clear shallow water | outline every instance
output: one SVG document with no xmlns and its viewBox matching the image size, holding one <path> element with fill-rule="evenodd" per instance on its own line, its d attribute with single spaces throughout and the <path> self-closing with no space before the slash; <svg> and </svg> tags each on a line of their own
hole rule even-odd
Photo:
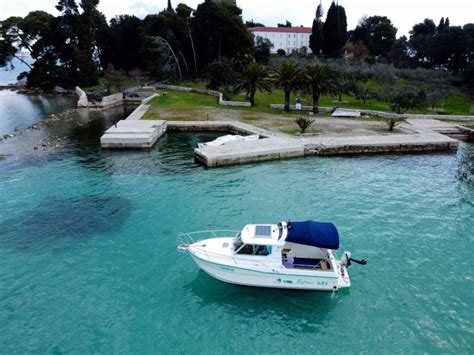
<svg viewBox="0 0 474 355">
<path fill-rule="evenodd" d="M 17 77 L 23 72 L 28 72 L 29 68 L 23 63 L 17 59 L 13 59 L 12 63 L 13 67 L 9 66 L 5 67 L 0 67 L 0 85 L 5 85 L 12 84 L 17 82 Z M 30 57 L 24 60 L 30 64 L 34 63 Z"/>
<path fill-rule="evenodd" d="M 75 107 L 77 101 L 73 98 L 56 96 L 54 97 L 40 96 L 34 96 L 18 94 L 17 92 L 8 90 L 0 90 L 0 133 L 1 135 L 13 132 L 16 127 L 23 129 L 35 123 L 51 114 Z"/>
<path fill-rule="evenodd" d="M 472 353 L 474 349 L 473 251 L 474 221 L 473 146 L 462 145 L 457 155 L 380 156 L 347 158 L 309 158 L 207 170 L 193 163 L 191 148 L 196 142 L 213 138 L 212 134 L 168 134 L 152 152 L 103 152 L 95 145 L 103 126 L 97 123 L 90 129 L 85 128 L 71 136 L 69 147 L 37 160 L 8 159 L 0 163 L 0 346 L 4 352 L 122 352 L 199 353 L 284 352 L 307 353 L 317 351 L 341 352 L 455 352 Z M 351 250 L 354 256 L 368 259 L 367 267 L 351 267 L 352 288 L 337 294 L 253 289 L 224 284 L 199 271 L 189 257 L 176 251 L 178 232 L 208 229 L 238 229 L 247 222 L 275 222 L 289 218 L 294 220 L 311 218 L 334 222 L 340 230 L 343 250 Z"/>
</svg>

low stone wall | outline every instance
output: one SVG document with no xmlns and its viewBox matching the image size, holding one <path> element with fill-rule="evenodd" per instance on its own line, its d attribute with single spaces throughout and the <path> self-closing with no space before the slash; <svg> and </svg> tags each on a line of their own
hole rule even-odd
<svg viewBox="0 0 474 355">
<path fill-rule="evenodd" d="M 428 114 L 403 114 L 389 113 L 380 111 L 357 109 L 363 115 L 368 115 L 377 116 L 386 119 L 394 118 L 403 119 L 425 119 L 448 120 L 453 120 L 470 122 L 474 122 L 474 116 L 466 115 L 450 115 Z M 319 107 L 319 111 L 323 113 L 332 112 L 336 107 L 333 108 L 329 107 Z M 270 108 L 274 109 L 283 110 L 285 105 L 281 104 L 270 104 Z M 301 111 L 312 111 L 312 106 L 305 105 L 301 107 Z M 290 105 L 290 111 L 296 111 L 296 105 Z M 343 106 L 339 108 L 344 109 Z"/>
<path fill-rule="evenodd" d="M 77 93 L 78 99 L 77 106 L 80 107 L 89 107 L 89 104 L 86 93 L 79 87 L 77 85 L 75 88 L 76 95 Z"/>
<path fill-rule="evenodd" d="M 118 105 L 122 104 L 124 100 L 124 96 L 123 93 L 119 93 L 111 95 L 105 96 L 104 96 L 101 101 L 101 102 L 96 103 L 96 106 L 101 107 L 106 107 L 111 106 Z"/>
<path fill-rule="evenodd" d="M 219 104 L 223 106 L 242 107 L 251 107 L 250 102 L 228 101 L 224 100 L 222 92 L 212 90 L 192 88 L 188 87 L 177 86 L 165 84 L 154 84 L 154 88 L 169 90 L 186 92 L 190 92 L 202 94 L 212 96 L 218 98 Z"/>
<path fill-rule="evenodd" d="M 450 120 L 471 122 L 474 121 L 474 116 L 464 115 L 450 115 L 428 114 L 403 114 L 389 113 L 380 111 L 366 110 L 358 110 L 364 115 L 371 115 L 376 116 L 387 119 L 393 118 L 404 119 L 425 119 L 446 120 Z"/>
<path fill-rule="evenodd" d="M 279 137 L 283 135 L 257 127 L 236 121 L 168 121 L 167 125 L 167 129 L 171 131 L 222 131 L 237 134 L 249 135 L 258 134 L 260 138 Z"/>
<path fill-rule="evenodd" d="M 125 93 L 120 92 L 112 95 L 104 96 L 100 102 L 90 102 L 87 97 L 87 95 L 80 87 L 76 87 L 75 90 L 76 94 L 79 98 L 78 99 L 77 106 L 80 108 L 84 108 L 103 109 L 121 105 L 126 104 L 135 105 L 139 105 L 145 102 L 147 102 L 152 98 L 158 95 L 151 95 L 147 97 L 144 97 L 145 93 L 138 93 L 134 96 L 131 95 L 127 96 L 127 93 L 131 93 L 130 89 Z"/>
<path fill-rule="evenodd" d="M 324 156 L 347 155 L 370 154 L 392 154 L 415 153 L 444 152 L 442 151 L 456 151 L 457 147 L 457 143 L 453 142 L 445 142 L 443 143 L 415 143 L 375 145 L 351 145 L 349 144 L 345 146 L 327 146 L 307 145 L 305 148 L 305 155 L 309 156 L 312 155 Z"/>
<path fill-rule="evenodd" d="M 313 110 L 313 106 L 307 105 L 303 105 L 301 106 L 301 110 L 297 110 L 296 107 L 296 105 L 290 105 L 290 110 L 293 111 L 310 112 Z M 284 104 L 270 104 L 270 109 L 284 110 Z M 325 113 L 329 112 L 332 112 L 333 108 L 325 107 L 319 107 L 319 112 Z"/>
</svg>

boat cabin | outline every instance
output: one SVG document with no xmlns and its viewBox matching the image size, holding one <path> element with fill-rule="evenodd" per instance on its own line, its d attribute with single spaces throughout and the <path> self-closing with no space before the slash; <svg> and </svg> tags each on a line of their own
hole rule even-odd
<svg viewBox="0 0 474 355">
<path fill-rule="evenodd" d="M 251 258 L 256 258 L 260 261 L 277 261 L 287 268 L 317 269 L 325 271 L 333 269 L 332 262 L 332 255 L 327 249 L 334 250 L 339 248 L 339 235 L 335 226 L 331 223 L 325 223 L 310 221 L 304 222 L 282 222 L 277 224 L 247 225 L 234 237 L 233 244 L 233 254 L 246 259 Z"/>
</svg>

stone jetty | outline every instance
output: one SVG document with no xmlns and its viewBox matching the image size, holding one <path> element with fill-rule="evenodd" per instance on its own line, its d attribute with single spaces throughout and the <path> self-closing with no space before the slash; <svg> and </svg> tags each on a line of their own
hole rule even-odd
<svg viewBox="0 0 474 355">
<path fill-rule="evenodd" d="M 166 121 L 156 120 L 121 120 L 114 126 L 107 130 L 100 140 L 102 148 L 123 149 L 138 149 L 151 148 L 156 142 L 166 131 Z"/>
<path fill-rule="evenodd" d="M 458 145 L 458 140 L 436 132 L 433 127 L 436 123 L 416 120 L 401 125 L 402 129 L 408 133 L 365 136 L 332 136 L 298 137 L 283 134 L 235 121 L 153 121 L 136 119 L 145 113 L 145 107 L 133 115 L 132 119 L 121 121 L 116 126 L 109 129 L 100 140 L 103 148 L 151 148 L 159 138 L 167 131 L 220 131 L 227 133 L 246 135 L 258 134 L 260 139 L 253 141 L 243 141 L 220 146 L 205 146 L 194 149 L 194 155 L 197 161 L 209 167 L 213 167 L 315 155 L 327 156 L 332 155 L 429 152 L 455 151 Z"/>
</svg>

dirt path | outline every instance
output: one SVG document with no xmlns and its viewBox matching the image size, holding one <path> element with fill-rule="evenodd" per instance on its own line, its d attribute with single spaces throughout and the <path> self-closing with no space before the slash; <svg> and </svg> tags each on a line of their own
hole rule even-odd
<svg viewBox="0 0 474 355">
<path fill-rule="evenodd" d="M 245 110 L 225 109 L 210 107 L 204 107 L 196 109 L 183 109 L 179 110 L 169 109 L 163 109 L 156 107 L 151 107 L 145 117 L 149 119 L 180 120 L 178 121 L 235 120 L 254 125 L 263 128 L 290 134 L 298 134 L 299 130 L 294 120 L 299 115 L 291 114 L 273 114 L 249 111 Z M 402 133 L 402 130 L 397 130 L 393 133 L 388 132 L 387 124 L 382 119 L 376 118 L 349 119 L 341 118 L 333 118 L 329 116 L 314 116 L 315 123 L 305 133 L 316 135 L 349 136 L 384 135 Z"/>
</svg>

